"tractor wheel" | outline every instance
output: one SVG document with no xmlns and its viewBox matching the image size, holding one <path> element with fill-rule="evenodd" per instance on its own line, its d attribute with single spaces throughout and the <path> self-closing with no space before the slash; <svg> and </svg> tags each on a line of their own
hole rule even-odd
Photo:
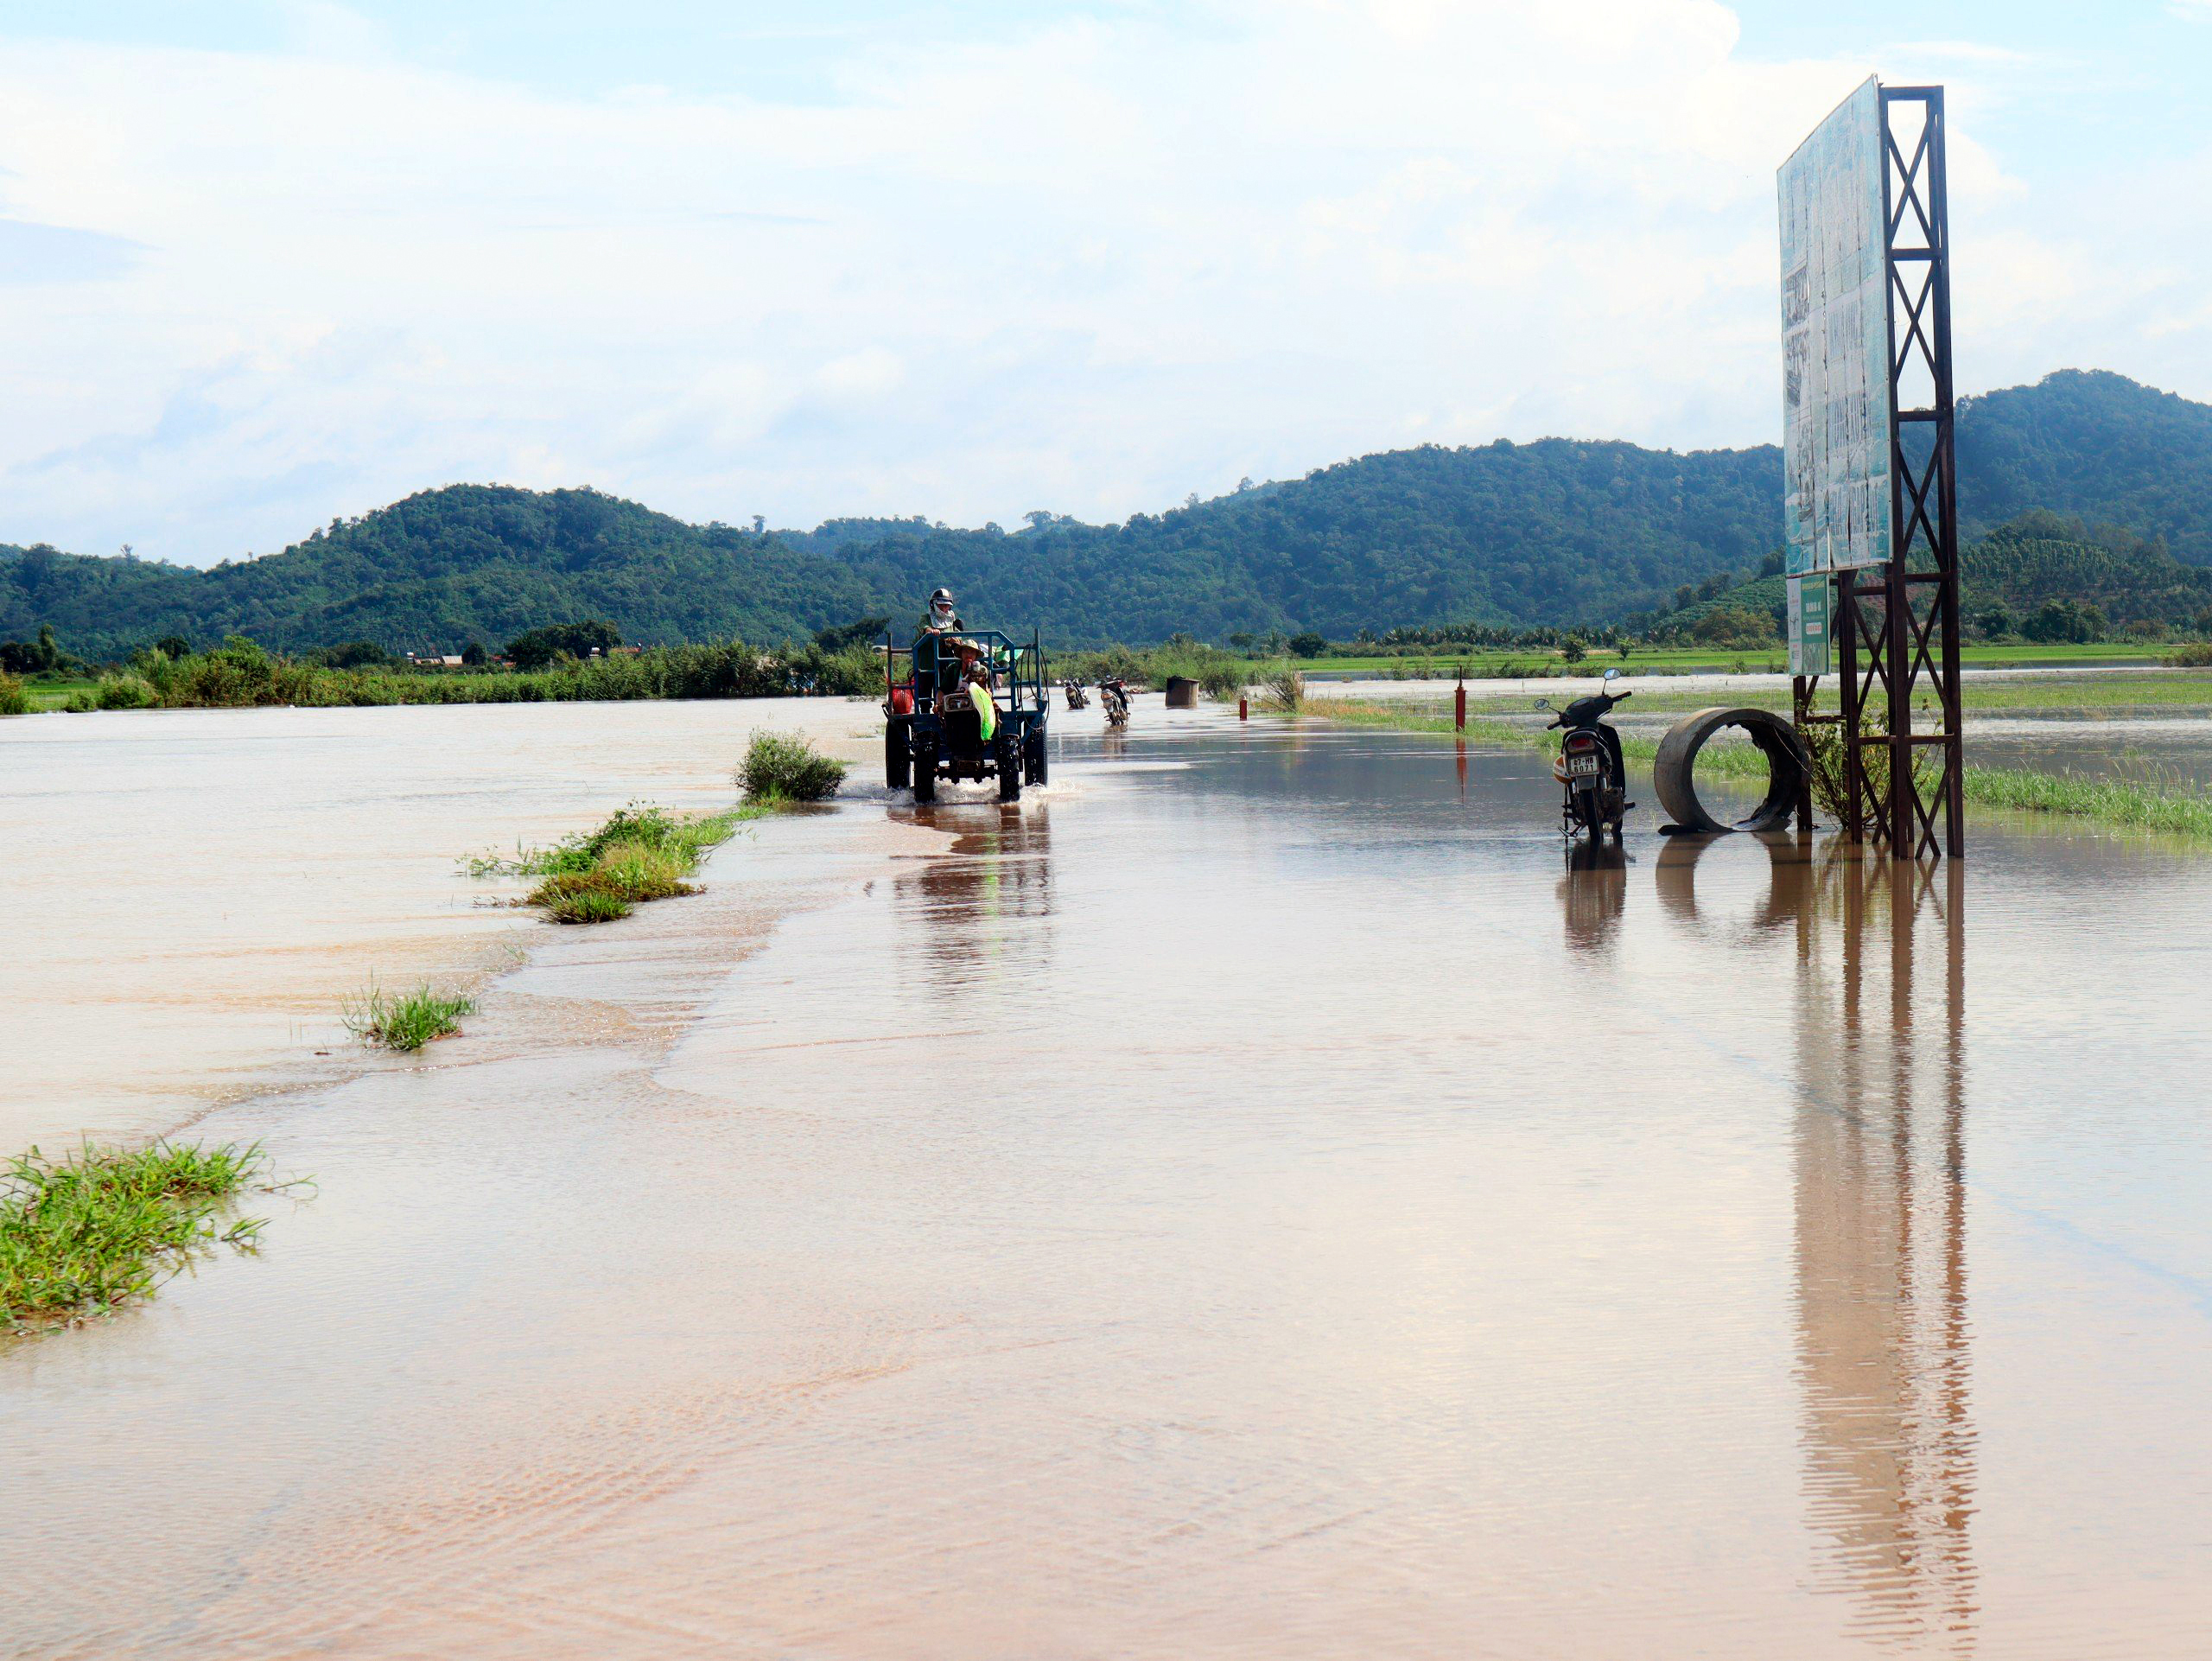
<svg viewBox="0 0 2212 1661">
<path fill-rule="evenodd" d="M 897 790 L 907 788 L 912 781 L 911 722 L 907 718 L 895 716 L 888 719 L 885 743 L 886 778 L 887 789 Z"/>
<path fill-rule="evenodd" d="M 1022 785 L 1020 754 L 1010 735 L 1001 734 L 995 746 L 999 800 L 1003 803 L 1019 801 Z"/>
<path fill-rule="evenodd" d="M 919 739 L 913 743 L 912 754 L 912 785 L 913 799 L 917 803 L 929 803 L 936 801 L 938 759 L 935 743 L 928 739 Z"/>
</svg>

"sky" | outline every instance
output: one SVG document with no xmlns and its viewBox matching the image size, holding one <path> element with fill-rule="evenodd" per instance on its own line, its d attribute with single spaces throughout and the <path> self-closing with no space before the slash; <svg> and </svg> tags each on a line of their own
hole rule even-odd
<svg viewBox="0 0 2212 1661">
<path fill-rule="evenodd" d="M 823 0 L 784 3 L 510 0 L 343 5 L 320 0 L 0 0 L 0 541 L 205 563 L 276 550 L 322 524 L 452 481 L 597 487 L 690 519 L 802 525 L 854 514 L 1016 525 L 1033 509 L 1109 521 L 1384 449 L 1567 435 L 1686 449 L 1777 442 L 1781 416 L 1774 169 L 1866 74 L 1948 87 L 1958 380 L 1966 393 L 2094 366 L 2212 401 L 2212 2 L 1807 5 L 1775 0 Z"/>
</svg>

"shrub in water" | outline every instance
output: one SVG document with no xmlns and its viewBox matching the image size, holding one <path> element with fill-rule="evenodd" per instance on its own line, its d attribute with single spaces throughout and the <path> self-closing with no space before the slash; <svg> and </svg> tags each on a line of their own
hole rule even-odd
<svg viewBox="0 0 2212 1661">
<path fill-rule="evenodd" d="M 141 675 L 125 673 L 104 678 L 98 688 L 98 706 L 104 710 L 143 709 L 160 706 L 162 700 L 156 687 Z"/>
<path fill-rule="evenodd" d="M 1280 711 L 1296 714 L 1305 703 L 1305 680 L 1302 672 L 1285 664 L 1271 666 L 1261 678 L 1259 684 L 1264 698 L 1268 706 Z"/>
<path fill-rule="evenodd" d="M 1246 685 L 1249 665 L 1239 661 L 1211 666 L 1197 678 L 1208 696 L 1221 703 L 1233 701 L 1242 695 Z"/>
<path fill-rule="evenodd" d="M 806 739 L 769 733 L 755 733 L 736 777 L 747 799 L 758 802 L 816 802 L 834 794 L 844 780 L 847 765 L 821 755 Z"/>
</svg>

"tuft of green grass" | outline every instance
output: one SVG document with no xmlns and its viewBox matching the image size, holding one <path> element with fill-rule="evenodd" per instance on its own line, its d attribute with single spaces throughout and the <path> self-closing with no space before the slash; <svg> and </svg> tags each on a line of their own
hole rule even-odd
<svg viewBox="0 0 2212 1661">
<path fill-rule="evenodd" d="M 849 772 L 846 764 L 821 755 L 805 737 L 755 731 L 735 777 L 748 802 L 763 805 L 817 802 L 836 794 Z"/>
<path fill-rule="evenodd" d="M 4 671 L 0 671 L 0 716 L 15 716 L 28 713 L 30 707 L 29 697 L 22 679 Z"/>
<path fill-rule="evenodd" d="M 39 1322 L 68 1319 L 153 1294 L 159 1283 L 196 1255 L 221 1244 L 251 1251 L 263 1224 L 257 1219 L 223 1219 L 224 1203 L 261 1174 L 265 1162 L 259 1146 L 156 1144 L 133 1152 L 86 1147 L 73 1158 L 49 1161 L 35 1149 L 0 1166 L 0 1324 L 18 1330 Z"/>
<path fill-rule="evenodd" d="M 590 875 L 631 901 L 643 902 L 690 894 L 696 891 L 683 880 L 696 862 L 696 856 L 689 856 L 674 845 L 654 846 L 637 842 L 620 842 L 604 847 Z"/>
<path fill-rule="evenodd" d="M 569 923 L 588 923 L 612 920 L 628 914 L 636 904 L 696 892 L 683 878 L 696 862 L 696 856 L 687 857 L 680 844 L 653 845 L 639 842 L 619 842 L 604 847 L 591 869 L 548 875 L 530 895 L 528 903 L 543 906 L 556 920 Z"/>
<path fill-rule="evenodd" d="M 343 1019 L 349 1032 L 365 1041 L 404 1053 L 418 1051 L 429 1042 L 458 1033 L 460 1019 L 477 1012 L 475 1001 L 465 996 L 438 993 L 424 983 L 409 993 L 388 994 L 372 983 L 365 994 L 344 1006 Z"/>
<path fill-rule="evenodd" d="M 549 880 L 548 888 L 556 882 L 563 886 L 548 894 L 543 888 L 538 901 L 555 921 L 566 924 L 590 924 L 615 920 L 629 915 L 634 908 L 632 902 L 613 889 L 595 884 L 587 876 Z"/>
</svg>

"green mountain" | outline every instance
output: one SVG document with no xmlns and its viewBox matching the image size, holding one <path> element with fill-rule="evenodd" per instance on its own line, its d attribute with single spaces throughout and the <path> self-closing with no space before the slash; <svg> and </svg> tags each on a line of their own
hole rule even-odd
<svg viewBox="0 0 2212 1661">
<path fill-rule="evenodd" d="M 469 639 L 496 644 L 546 622 L 607 616 L 631 640 L 653 643 L 734 636 L 762 642 L 808 635 L 824 622 L 865 611 L 870 591 L 849 567 L 770 538 L 722 525 L 696 526 L 588 489 L 539 493 L 500 487 L 461 486 L 422 493 L 350 522 L 338 522 L 276 555 L 197 571 L 154 562 L 68 556 L 44 549 L 0 550 L 0 636 L 24 635 L 45 621 L 78 653 L 111 657 L 165 633 L 206 644 L 231 633 L 245 633 L 275 648 L 295 650 L 367 638 L 391 650 L 456 651 Z"/>
<path fill-rule="evenodd" d="M 2189 564 L 2212 564 L 2212 408 L 2104 372 L 2061 371 L 2036 383 L 1961 400 L 1956 422 L 1962 529 L 1974 534 L 2040 507 L 2075 517 L 2088 524 L 2119 525 L 2145 538 L 2163 538 L 2168 550 Z"/>
<path fill-rule="evenodd" d="M 770 643 L 868 614 L 914 617 L 930 588 L 952 586 L 971 620 L 1041 626 L 1060 645 L 1315 629 L 1335 637 L 1441 623 L 1596 624 L 1676 608 L 1678 590 L 1757 567 L 1775 545 L 1779 519 L 1779 453 L 1772 448 L 1675 454 L 1623 443 L 1556 440 L 1386 452 L 1111 526 L 1034 513 L 1022 531 L 951 529 L 916 519 L 836 519 L 807 532 L 692 525 L 588 489 L 540 493 L 480 485 L 437 489 L 318 532 L 278 554 L 208 570 L 0 546 L 0 638 L 28 638 L 47 622 L 72 651 L 111 658 L 164 634 L 204 643 L 236 631 L 289 650 L 366 638 L 391 649 L 454 651 L 473 638 L 493 645 L 546 623 L 603 616 L 639 642 L 729 637 Z M 2212 410 L 2106 373 L 2065 372 L 1962 404 L 1959 428 L 1963 516 L 1972 529 L 2004 525 L 2036 508 L 2075 516 L 2101 531 L 2030 539 L 2105 550 L 2096 576 L 2114 620 L 2128 615 L 2120 596 L 2166 615 L 2186 585 L 2148 556 L 2212 565 Z"/>
</svg>

